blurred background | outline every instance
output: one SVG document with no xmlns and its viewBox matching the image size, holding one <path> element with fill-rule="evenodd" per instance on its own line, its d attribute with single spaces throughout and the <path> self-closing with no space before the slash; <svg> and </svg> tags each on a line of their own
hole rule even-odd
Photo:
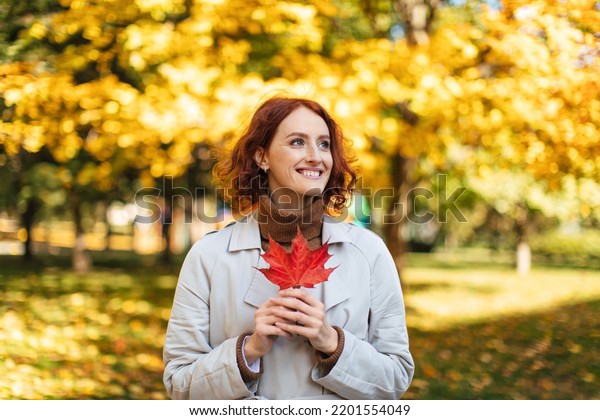
<svg viewBox="0 0 600 420">
<path fill-rule="evenodd" d="M 162 382 L 162 344 L 180 264 L 191 243 L 234 218 L 211 177 L 215 149 L 229 147 L 260 102 L 276 94 L 298 95 L 321 101 L 341 124 L 361 175 L 353 203 L 341 217 L 381 234 L 395 258 L 403 283 L 416 375 L 406 398 L 600 399 L 600 83 L 600 2 L 593 0 L 487 1 L 467 0 L 204 0 L 0 0 L 0 372 L 0 399 L 73 398 L 167 399 Z"/>
</svg>

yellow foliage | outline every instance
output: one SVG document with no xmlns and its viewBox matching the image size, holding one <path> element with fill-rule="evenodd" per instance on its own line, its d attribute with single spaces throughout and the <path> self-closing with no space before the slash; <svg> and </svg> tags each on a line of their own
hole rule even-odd
<svg viewBox="0 0 600 420">
<path fill-rule="evenodd" d="M 98 162 L 93 170 L 102 175 L 74 174 L 74 181 L 106 190 L 112 186 L 120 168 L 130 166 L 140 171 L 143 185 L 166 174 L 181 175 L 190 163 L 194 145 L 204 142 L 212 144 L 230 141 L 246 122 L 258 102 L 276 93 L 293 94 L 319 99 L 338 118 L 368 178 L 382 186 L 390 183 L 384 175 L 388 156 L 396 152 L 425 161 L 429 171 L 454 170 L 486 177 L 507 166 L 534 179 L 556 184 L 567 174 L 598 183 L 600 147 L 600 96 L 598 44 L 593 34 L 599 31 L 600 14 L 592 0 L 552 1 L 506 1 L 501 12 L 483 8 L 476 24 L 465 21 L 443 20 L 445 10 L 439 10 L 441 20 L 428 45 L 411 48 L 404 40 L 343 38 L 327 32 L 327 23 L 339 13 L 337 3 L 326 0 L 303 2 L 268 0 L 218 0 L 193 2 L 188 11 L 186 1 L 149 0 L 98 2 L 63 0 L 66 10 L 31 25 L 26 36 L 64 46 L 63 51 L 33 64 L 11 63 L 0 66 L 0 95 L 6 110 L 0 123 L 0 144 L 8 154 L 16 154 L 21 148 L 33 153 L 46 146 L 59 162 L 77 159 L 82 150 Z M 79 35 L 87 42 L 70 43 L 70 39 Z M 172 18 L 187 13 L 182 20 Z"/>
</svg>

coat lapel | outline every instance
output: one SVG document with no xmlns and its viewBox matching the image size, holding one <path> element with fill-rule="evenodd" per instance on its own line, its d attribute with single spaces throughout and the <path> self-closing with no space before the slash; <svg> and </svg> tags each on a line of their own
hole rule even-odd
<svg viewBox="0 0 600 420">
<path fill-rule="evenodd" d="M 260 257 L 261 249 L 259 228 L 256 219 L 250 216 L 234 225 L 228 251 L 237 251 L 255 249 L 257 250 L 252 271 L 252 277 L 247 291 L 244 297 L 244 302 L 257 308 L 268 299 L 278 295 L 278 287 L 267 280 L 265 276 L 258 270 L 254 268 L 265 268 L 269 265 Z M 337 270 L 333 270 L 327 281 L 317 285 L 312 289 L 305 289 L 311 294 L 323 302 L 327 311 L 349 298 L 350 294 Z M 330 252 L 333 256 L 327 264 L 328 268 L 342 263 L 335 253 L 336 243 L 350 242 L 351 240 L 343 224 L 327 219 L 323 225 L 323 238 L 331 245 Z"/>
<path fill-rule="evenodd" d="M 252 274 L 252 278 L 248 289 L 244 298 L 244 302 L 257 308 L 270 298 L 278 295 L 278 287 L 272 283 L 258 270 L 253 268 L 254 273 Z M 269 266 L 263 258 L 258 258 L 254 267 L 261 268 L 266 268 Z"/>
<path fill-rule="evenodd" d="M 350 298 L 350 294 L 345 286 L 341 277 L 337 273 L 337 269 L 330 274 L 328 281 L 321 284 L 322 288 L 322 302 L 324 303 L 326 311 L 330 310 L 340 303 Z"/>
<path fill-rule="evenodd" d="M 343 264 L 343 260 L 342 253 L 337 251 L 341 251 L 342 243 L 351 243 L 351 238 L 348 233 L 346 223 L 341 223 L 330 217 L 326 216 L 324 220 L 322 236 L 324 242 L 330 244 L 329 253 L 333 255 L 327 265 L 329 267 Z M 333 308 L 340 303 L 350 298 L 350 293 L 346 286 L 344 281 L 339 272 L 338 268 L 330 274 L 329 278 L 323 285 L 322 300 L 327 311 Z"/>
</svg>

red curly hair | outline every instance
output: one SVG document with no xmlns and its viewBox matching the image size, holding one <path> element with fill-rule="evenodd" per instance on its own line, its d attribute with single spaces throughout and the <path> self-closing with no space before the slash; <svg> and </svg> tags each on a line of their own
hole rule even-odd
<svg viewBox="0 0 600 420">
<path fill-rule="evenodd" d="M 213 174 L 225 189 L 225 198 L 229 200 L 234 210 L 244 212 L 255 207 L 261 194 L 268 194 L 267 174 L 259 168 L 254 158 L 256 151 L 260 148 L 266 150 L 269 146 L 280 123 L 295 110 L 302 107 L 312 111 L 323 119 L 328 128 L 331 141 L 331 152 L 333 160 L 333 165 L 330 177 L 323 193 L 323 201 L 330 208 L 339 211 L 351 201 L 351 193 L 356 184 L 356 171 L 350 166 L 353 161 L 348 158 L 344 149 L 344 138 L 341 129 L 326 110 L 317 102 L 307 99 L 276 96 L 267 100 L 260 105 L 254 114 L 249 125 L 243 133 L 231 152 L 226 154 L 217 163 L 213 169 Z"/>
</svg>

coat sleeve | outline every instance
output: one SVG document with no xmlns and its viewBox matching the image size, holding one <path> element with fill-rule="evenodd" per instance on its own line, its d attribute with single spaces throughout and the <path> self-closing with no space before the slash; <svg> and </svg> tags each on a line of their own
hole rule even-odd
<svg viewBox="0 0 600 420">
<path fill-rule="evenodd" d="M 360 340 L 349 331 L 344 329 L 345 342 L 343 351 L 334 367 L 328 373 L 320 370 L 318 366 L 312 369 L 312 379 L 319 384 L 346 399 L 377 399 L 384 400 L 399 399 L 409 387 L 414 373 L 414 363 L 410 353 L 403 298 L 399 276 L 391 256 L 384 243 L 378 238 L 378 246 L 370 247 L 371 253 L 368 257 L 371 272 L 370 285 L 371 289 L 368 333 L 366 341 Z"/>
<path fill-rule="evenodd" d="M 205 253 L 210 253 L 210 245 L 205 237 L 194 245 L 186 257 L 182 267 L 175 293 L 173 306 L 168 325 L 163 352 L 164 370 L 163 380 L 170 397 L 174 399 L 236 399 L 253 397 L 257 383 L 247 384 L 243 381 L 236 360 L 236 337 L 228 339 L 212 348 L 209 340 L 210 310 L 209 302 L 211 272 L 215 265 L 216 258 L 207 258 Z"/>
</svg>

